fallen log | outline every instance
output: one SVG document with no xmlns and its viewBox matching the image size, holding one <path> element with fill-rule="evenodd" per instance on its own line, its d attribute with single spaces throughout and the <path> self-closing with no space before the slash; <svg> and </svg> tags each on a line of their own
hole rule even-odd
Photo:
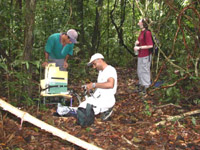
<svg viewBox="0 0 200 150">
<path fill-rule="evenodd" d="M 187 116 L 198 114 L 200 113 L 200 110 L 197 110 L 188 112 L 185 113 L 180 115 L 172 116 L 167 117 L 166 119 L 155 124 L 156 126 L 163 125 L 168 121 L 177 120 Z"/>
<path fill-rule="evenodd" d="M 20 110 L 6 102 L 1 99 L 0 100 L 0 108 L 1 106 L 4 110 L 9 112 L 20 118 L 21 118 L 21 125 L 23 121 L 26 121 L 48 132 L 63 139 L 64 140 L 66 140 L 85 149 L 94 150 L 101 150 L 103 149 L 96 146 L 82 140 L 61 130 L 46 123 L 34 117 L 28 113 Z"/>
</svg>

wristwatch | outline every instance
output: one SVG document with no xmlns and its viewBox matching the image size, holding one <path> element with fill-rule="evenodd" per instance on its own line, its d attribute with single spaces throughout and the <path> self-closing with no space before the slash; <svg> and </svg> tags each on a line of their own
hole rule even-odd
<svg viewBox="0 0 200 150">
<path fill-rule="evenodd" d="M 92 87 L 95 88 L 96 87 L 96 83 L 92 83 Z"/>
</svg>

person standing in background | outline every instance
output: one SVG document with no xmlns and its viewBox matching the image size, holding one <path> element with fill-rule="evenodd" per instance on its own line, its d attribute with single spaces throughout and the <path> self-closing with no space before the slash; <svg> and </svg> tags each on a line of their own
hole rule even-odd
<svg viewBox="0 0 200 150">
<path fill-rule="evenodd" d="M 150 70 L 152 55 L 150 51 L 148 50 L 151 48 L 153 48 L 153 43 L 151 31 L 148 30 L 148 28 L 149 20 L 146 18 L 139 20 L 138 25 L 140 27 L 141 31 L 137 41 L 135 43 L 134 52 L 137 53 L 138 53 L 137 70 L 137 74 L 139 79 L 138 88 L 136 91 L 137 92 L 141 92 L 145 94 L 146 93 L 146 89 L 151 85 L 151 75 Z"/>
</svg>

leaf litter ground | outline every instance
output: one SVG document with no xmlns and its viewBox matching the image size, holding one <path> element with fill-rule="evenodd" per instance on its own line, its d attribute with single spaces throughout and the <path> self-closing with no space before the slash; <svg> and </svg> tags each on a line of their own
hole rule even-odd
<svg viewBox="0 0 200 150">
<path fill-rule="evenodd" d="M 118 68 L 118 91 L 116 97 L 117 102 L 114 108 L 114 112 L 109 121 L 102 122 L 99 116 L 96 117 L 95 122 L 91 127 L 83 128 L 76 124 L 76 119 L 72 117 L 56 117 L 52 115 L 56 109 L 56 105 L 47 105 L 46 109 L 38 110 L 36 106 L 28 107 L 22 107 L 23 111 L 27 111 L 32 115 L 43 121 L 79 138 L 104 149 L 111 150 L 162 150 L 169 149 L 173 150 L 175 149 L 179 150 L 184 149 L 200 149 L 200 115 L 190 116 L 183 119 L 166 122 L 166 125 L 155 126 L 155 124 L 169 116 L 178 115 L 193 110 L 199 109 L 199 105 L 192 105 L 186 108 L 181 106 L 177 107 L 174 105 L 166 105 L 166 106 L 159 101 L 159 96 L 152 95 L 146 97 L 133 92 L 136 83 L 135 76 L 135 70 L 131 69 Z M 79 150 L 83 149 L 57 137 L 26 122 L 24 122 L 21 131 L 20 128 L 20 119 L 13 115 L 5 111 L 1 110 L 0 117 L 0 149 L 17 150 L 23 149 L 28 150 Z M 70 87 L 74 89 L 81 86 L 78 84 Z M 164 107 L 157 107 L 162 105 Z M 76 101 L 75 103 L 72 105 L 76 105 Z"/>
</svg>

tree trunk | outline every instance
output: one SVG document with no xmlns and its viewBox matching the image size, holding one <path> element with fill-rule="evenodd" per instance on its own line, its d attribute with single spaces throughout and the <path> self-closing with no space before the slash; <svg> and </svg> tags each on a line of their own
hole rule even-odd
<svg viewBox="0 0 200 150">
<path fill-rule="evenodd" d="M 119 41 L 119 45 L 124 47 L 130 54 L 134 56 L 134 54 L 128 47 L 124 42 L 123 37 L 123 29 L 122 29 L 124 21 L 125 21 L 125 11 L 126 1 L 121 2 L 121 6 L 122 4 L 121 9 L 120 24 L 118 27 L 117 24 L 114 19 L 114 12 L 117 7 L 117 0 L 115 0 L 114 6 L 110 13 L 110 16 L 112 24 L 114 25 L 117 32 L 118 37 Z"/>
<path fill-rule="evenodd" d="M 110 25 L 110 17 L 109 13 L 110 9 L 109 8 L 110 4 L 110 0 L 107 0 L 107 4 L 108 2 L 107 7 L 107 53 L 106 51 L 108 60 L 109 58 L 109 49 L 110 45 L 109 41 L 110 35 L 110 31 L 109 33 L 110 29 L 109 31 Z"/>
<path fill-rule="evenodd" d="M 92 49 L 91 47 L 90 55 L 91 55 L 96 52 L 98 51 L 98 47 L 100 42 L 100 31 L 99 26 L 100 28 L 99 24 L 100 20 L 100 15 L 99 10 L 102 6 L 103 2 L 103 0 L 99 0 L 97 5 L 96 8 L 96 15 L 94 29 L 92 39 Z"/>
<path fill-rule="evenodd" d="M 99 18 L 98 5 L 96 8 L 96 15 L 94 28 L 93 32 L 92 41 L 92 47 L 90 52 L 90 56 L 91 55 L 96 52 L 97 52 L 97 42 L 99 35 Z"/>
<path fill-rule="evenodd" d="M 80 21 L 80 32 L 79 39 L 80 47 L 84 47 L 84 45 L 89 45 L 88 41 L 89 42 L 90 41 L 85 40 L 85 32 L 84 27 L 85 29 L 84 20 L 84 5 L 83 0 L 77 0 L 76 4 L 77 6 L 77 11 L 79 15 L 78 14 L 79 18 L 78 18 Z M 83 50 L 82 50 L 78 52 L 78 55 L 81 57 L 79 58 L 83 58 L 84 60 L 87 51 Z M 90 49 L 89 47 L 88 49 Z"/>
<path fill-rule="evenodd" d="M 85 34 L 84 29 L 84 11 L 83 0 L 80 0 L 80 12 L 81 26 L 81 34 L 80 35 L 81 39 L 81 43 L 83 43 L 84 45 L 85 41 L 85 37 L 84 39 Z"/>
<path fill-rule="evenodd" d="M 31 59 L 31 55 L 33 47 L 33 33 L 35 17 L 36 0 L 26 0 L 26 7 L 25 20 L 25 24 L 24 47 L 23 59 L 25 62 L 29 62 Z M 30 67 L 24 66 L 24 70 L 26 74 L 31 74 L 31 67 L 29 64 Z M 26 86 L 28 87 L 24 87 L 24 88 L 29 91 L 28 92 L 29 97 L 31 97 L 31 92 L 32 86 Z"/>
</svg>

